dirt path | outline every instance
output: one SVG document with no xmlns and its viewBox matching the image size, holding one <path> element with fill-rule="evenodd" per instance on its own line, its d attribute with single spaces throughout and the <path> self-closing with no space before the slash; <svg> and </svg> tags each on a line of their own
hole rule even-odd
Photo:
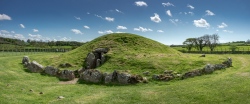
<svg viewBox="0 0 250 104">
<path fill-rule="evenodd" d="M 59 84 L 76 84 L 79 78 L 75 78 L 74 80 L 68 81 L 60 81 Z"/>
</svg>

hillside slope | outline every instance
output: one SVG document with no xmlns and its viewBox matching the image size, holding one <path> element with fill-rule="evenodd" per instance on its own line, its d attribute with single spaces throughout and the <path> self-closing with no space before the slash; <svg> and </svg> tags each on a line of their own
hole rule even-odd
<svg viewBox="0 0 250 104">
<path fill-rule="evenodd" d="M 108 61 L 101 66 L 97 68 L 108 72 L 115 70 L 125 70 L 136 73 L 150 70 L 152 72 L 162 72 L 165 70 L 173 70 L 181 72 L 195 68 L 199 67 L 203 67 L 207 62 L 202 59 L 190 61 L 188 56 L 181 53 L 165 45 L 150 39 L 140 36 L 134 34 L 122 33 L 116 33 L 112 34 L 108 34 L 97 38 L 87 43 L 76 49 L 53 58 L 51 64 L 57 67 L 61 63 L 67 62 L 74 65 L 74 69 L 81 67 L 84 63 L 84 59 L 87 55 L 90 52 L 97 48 L 106 47 L 111 50 L 107 53 Z"/>
</svg>

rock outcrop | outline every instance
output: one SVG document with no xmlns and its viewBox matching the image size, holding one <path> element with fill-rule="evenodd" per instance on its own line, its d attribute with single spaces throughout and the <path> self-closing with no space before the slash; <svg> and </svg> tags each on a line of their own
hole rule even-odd
<svg viewBox="0 0 250 104">
<path fill-rule="evenodd" d="M 207 64 L 203 69 L 203 71 L 205 74 L 209 74 L 213 73 L 214 69 L 214 66 L 210 64 Z"/>
</svg>

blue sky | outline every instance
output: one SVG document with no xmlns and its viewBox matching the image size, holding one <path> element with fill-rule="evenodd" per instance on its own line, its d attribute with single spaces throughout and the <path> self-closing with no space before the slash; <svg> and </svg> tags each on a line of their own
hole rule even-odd
<svg viewBox="0 0 250 104">
<path fill-rule="evenodd" d="M 212 34 L 217 33 L 220 37 L 220 42 L 241 41 L 245 41 L 250 38 L 250 0 L 144 0 L 140 1 L 134 0 L 0 0 L 0 36 L 7 37 L 16 38 L 25 40 L 30 39 L 37 40 L 50 41 L 54 40 L 77 41 L 86 42 L 108 33 L 125 32 L 137 34 L 157 41 L 167 45 L 176 44 L 181 44 L 186 38 L 197 37 L 207 34 Z"/>
</svg>

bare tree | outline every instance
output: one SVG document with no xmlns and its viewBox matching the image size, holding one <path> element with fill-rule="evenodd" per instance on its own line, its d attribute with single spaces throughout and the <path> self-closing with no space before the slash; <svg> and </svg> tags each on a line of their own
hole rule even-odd
<svg viewBox="0 0 250 104">
<path fill-rule="evenodd" d="M 191 50 L 195 45 L 196 38 L 190 38 L 186 39 L 183 43 L 184 46 L 185 44 L 185 48 L 186 47 L 188 51 L 192 51 Z"/>
<path fill-rule="evenodd" d="M 211 51 L 215 51 L 214 50 L 218 44 L 219 42 L 219 38 L 218 34 L 212 34 L 214 35 L 209 35 L 209 40 L 207 44 Z"/>
<path fill-rule="evenodd" d="M 206 46 L 209 41 L 209 35 L 205 35 L 197 38 L 196 37 L 195 46 L 199 51 L 202 51 L 205 46 Z"/>
</svg>

